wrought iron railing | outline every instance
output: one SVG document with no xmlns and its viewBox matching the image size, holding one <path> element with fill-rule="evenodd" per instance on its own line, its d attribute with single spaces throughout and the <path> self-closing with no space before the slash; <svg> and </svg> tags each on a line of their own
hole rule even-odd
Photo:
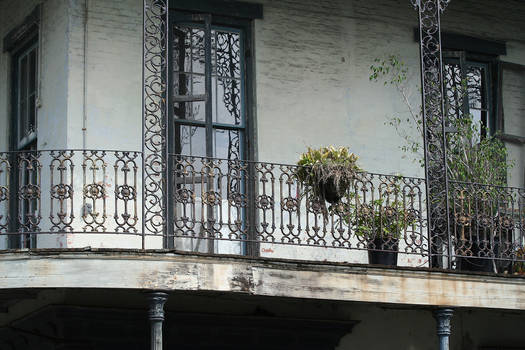
<svg viewBox="0 0 525 350">
<path fill-rule="evenodd" d="M 86 150 L 53 150 L 51 151 L 25 151 L 0 153 L 0 234 L 11 236 L 5 241 L 0 241 L 4 248 L 65 247 L 75 245 L 68 233 L 124 233 L 130 235 L 141 235 L 140 218 L 141 209 L 139 191 L 141 152 Z M 77 240 L 77 244 L 89 245 L 89 241 L 82 242 Z"/>
<path fill-rule="evenodd" d="M 523 249 L 525 236 L 525 189 L 452 182 L 449 193 L 451 227 L 447 236 L 438 236 L 428 231 L 424 179 L 418 178 L 358 172 L 347 181 L 345 191 L 339 199 L 331 203 L 322 200 L 298 177 L 299 167 L 294 165 L 175 155 L 170 155 L 166 169 L 169 178 L 163 190 L 167 195 L 165 219 L 168 224 L 167 231 L 161 234 L 148 231 L 148 222 L 143 222 L 142 169 L 142 156 L 141 152 L 88 150 L 0 152 L 0 239 L 0 249 L 93 247 L 159 249 L 163 248 L 218 254 L 233 254 L 303 260 L 393 264 L 404 266 L 430 266 L 430 256 L 437 253 L 439 259 L 451 261 L 453 267 L 463 270 L 510 272 L 519 269 L 524 263 Z"/>
<path fill-rule="evenodd" d="M 349 254 L 348 250 L 378 251 L 391 251 L 396 247 L 404 257 L 403 263 L 423 265 L 427 262 L 428 250 L 423 179 L 359 172 L 351 179 L 344 195 L 335 203 L 324 202 L 312 193 L 311 188 L 299 181 L 297 174 L 300 167 L 293 165 L 171 155 L 172 173 L 172 205 L 173 211 L 171 233 L 180 247 L 205 251 L 236 253 L 255 251 L 267 256 L 319 260 L 334 260 L 366 262 L 366 256 Z M 309 248 L 342 248 L 347 251 L 343 253 L 328 249 L 313 249 Z M 304 246 L 302 251 L 289 246 Z M 220 241 L 241 242 L 236 245 Z"/>
<path fill-rule="evenodd" d="M 522 270 L 524 257 L 523 250 L 525 239 L 525 189 L 521 188 L 495 186 L 451 181 L 449 201 L 451 227 L 449 231 L 453 248 L 453 258 L 457 269 L 480 271 L 496 271 L 501 272 Z M 510 261 L 523 261 L 512 266 L 511 266 Z"/>
</svg>

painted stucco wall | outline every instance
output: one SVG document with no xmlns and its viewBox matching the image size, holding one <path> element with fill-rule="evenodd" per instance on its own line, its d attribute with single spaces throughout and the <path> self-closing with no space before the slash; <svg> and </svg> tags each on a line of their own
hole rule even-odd
<svg viewBox="0 0 525 350">
<path fill-rule="evenodd" d="M 255 21 L 255 42 L 257 117 L 257 156 L 260 161 L 294 162 L 307 146 L 345 145 L 360 156 L 362 166 L 369 171 L 410 175 L 422 175 L 421 169 L 398 149 L 403 140 L 385 122 L 392 116 L 407 116 L 407 107 L 394 89 L 369 81 L 370 67 L 375 58 L 383 58 L 391 54 L 399 55 L 409 68 L 409 80 L 413 83 L 412 102 L 416 107 L 419 100 L 419 48 L 413 37 L 413 30 L 417 25 L 416 13 L 410 5 L 400 1 L 334 1 L 264 1 L 264 19 Z M 68 50 L 71 69 L 68 82 L 68 146 L 83 147 L 82 127 L 84 92 L 86 108 L 85 147 L 90 148 L 113 148 L 137 150 L 141 148 L 141 82 L 142 2 L 137 0 L 112 1 L 88 0 L 87 30 L 84 34 L 85 2 L 70 1 L 69 27 L 71 40 Z M 514 11 L 503 5 L 489 5 L 501 7 L 497 17 L 489 25 L 484 16 L 493 13 L 486 2 L 463 1 L 451 5 L 443 17 L 443 30 L 507 42 L 508 54 L 501 59 L 517 63 L 525 63 L 525 48 L 521 32 L 513 29 L 520 25 L 520 11 Z M 520 116 L 514 112 L 517 91 L 505 99 L 509 105 L 506 115 L 507 131 L 511 132 Z M 85 62 L 86 92 L 83 91 Z"/>
</svg>

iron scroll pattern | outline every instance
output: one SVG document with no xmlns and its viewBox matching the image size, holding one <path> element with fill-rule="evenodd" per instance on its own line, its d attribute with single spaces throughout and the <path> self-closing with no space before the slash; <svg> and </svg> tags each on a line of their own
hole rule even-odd
<svg viewBox="0 0 525 350">
<path fill-rule="evenodd" d="M 442 63 L 440 24 L 440 15 L 450 1 L 438 0 L 419 0 L 412 2 L 419 14 L 419 27 L 422 85 L 422 93 L 424 137 L 425 168 L 427 183 L 427 202 L 429 222 L 429 236 L 431 244 L 431 253 L 433 257 L 433 266 L 441 266 L 443 262 L 439 257 L 446 254 L 450 257 L 452 247 L 448 232 L 449 226 L 448 187 L 446 160 L 446 147 Z"/>
<path fill-rule="evenodd" d="M 145 234 L 164 234 L 166 226 L 166 197 L 167 190 L 165 176 L 167 160 L 166 156 L 167 128 L 167 87 L 168 61 L 167 57 L 168 43 L 168 0 L 144 0 L 143 47 L 143 152 L 142 165 L 143 169 L 142 182 L 143 193 L 142 204 L 143 209 L 142 230 Z"/>
<path fill-rule="evenodd" d="M 388 250 L 391 243 L 399 241 L 399 253 L 413 258 L 411 262 L 423 265 L 428 262 L 429 247 L 426 232 L 424 179 L 359 172 L 352 181 L 346 196 L 337 203 L 329 204 L 327 214 L 322 204 L 297 177 L 298 166 L 292 165 L 178 155 L 170 155 L 174 165 L 172 177 L 174 215 L 172 230 L 177 249 L 205 251 L 204 247 L 211 241 L 219 242 L 216 247 L 227 249 L 233 254 L 242 252 L 233 250 L 236 242 L 255 242 L 261 245 L 262 252 L 273 245 L 351 249 L 358 250 Z M 387 226 L 400 228 L 391 239 L 377 247 L 369 238 L 378 235 L 381 229 L 387 230 Z M 308 254 L 306 249 L 304 254 L 298 251 L 294 253 L 293 258 L 307 258 Z M 246 215 L 249 210 L 255 211 L 250 215 Z M 254 191 L 244 191 L 251 187 Z"/>
<path fill-rule="evenodd" d="M 137 204 L 140 197 L 138 177 L 142 157 L 140 152 L 92 150 L 62 150 L 42 151 L 31 151 L 0 152 L 0 234 L 19 235 L 25 246 L 32 242 L 32 247 L 39 247 L 37 236 L 66 233 L 114 233 L 134 235 L 141 235 L 139 224 L 140 209 Z M 113 212 L 112 218 L 108 213 Z M 46 245 L 52 241 L 48 239 Z"/>
</svg>

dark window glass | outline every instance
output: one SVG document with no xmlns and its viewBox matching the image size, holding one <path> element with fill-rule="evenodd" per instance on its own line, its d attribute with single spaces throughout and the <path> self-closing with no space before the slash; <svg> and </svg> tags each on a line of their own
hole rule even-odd
<svg viewBox="0 0 525 350">
<path fill-rule="evenodd" d="M 23 49 L 13 55 L 14 66 L 13 97 L 13 127 L 17 130 L 13 130 L 16 136 L 14 140 L 13 148 L 17 150 L 31 149 L 36 142 L 36 132 L 37 128 L 36 111 L 36 105 L 38 78 L 38 46 L 35 44 Z"/>
<path fill-rule="evenodd" d="M 493 105 L 490 94 L 491 90 L 490 67 L 490 63 L 467 60 L 465 55 L 462 51 L 461 53 L 450 54 L 444 58 L 444 81 L 445 105 L 449 126 L 455 119 L 468 116 L 479 126 L 479 137 L 483 137 L 489 134 L 495 133 L 495 116 L 491 109 Z"/>
<path fill-rule="evenodd" d="M 39 211 L 39 199 L 35 196 L 28 196 L 24 194 L 29 190 L 37 192 L 40 188 L 39 183 L 40 169 L 38 165 L 37 140 L 37 110 L 38 70 L 38 45 L 35 39 L 27 43 L 23 43 L 18 50 L 14 51 L 12 57 L 12 96 L 11 149 L 15 151 L 25 151 L 12 154 L 12 161 L 18 171 L 12 173 L 10 180 L 15 190 L 11 193 L 11 201 L 16 204 L 11 208 L 11 217 L 16 218 L 13 222 L 12 232 L 26 232 L 27 234 L 14 235 L 9 237 L 9 248 L 36 247 L 36 236 L 34 232 L 38 231 Z"/>
<path fill-rule="evenodd" d="M 211 54 L 207 63 L 206 50 L 206 30 L 195 23 L 175 25 L 173 31 L 173 65 L 172 87 L 174 135 L 172 140 L 175 144 L 174 153 L 232 159 L 240 159 L 244 151 L 240 141 L 245 131 L 245 123 L 243 91 L 245 83 L 243 77 L 242 32 L 238 29 L 218 27 L 211 27 L 209 40 Z M 206 71 L 209 70 L 212 85 L 206 86 Z M 208 106 L 211 110 L 207 112 L 207 101 L 209 97 Z"/>
</svg>

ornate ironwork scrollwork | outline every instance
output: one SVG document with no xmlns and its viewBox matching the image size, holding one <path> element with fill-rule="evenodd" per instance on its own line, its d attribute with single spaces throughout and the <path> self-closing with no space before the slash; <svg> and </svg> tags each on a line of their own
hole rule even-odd
<svg viewBox="0 0 525 350">
<path fill-rule="evenodd" d="M 166 178 L 167 150 L 166 143 L 167 103 L 166 103 L 168 64 L 167 60 L 168 40 L 168 0 L 144 0 L 143 5 L 144 18 L 143 57 L 143 156 L 142 160 L 143 174 L 142 182 L 143 194 L 143 234 L 163 234 L 166 229 Z"/>
<path fill-rule="evenodd" d="M 137 162 L 140 161 L 138 152 L 115 152 L 116 161 L 114 165 L 115 197 L 115 208 L 114 219 L 117 225 L 116 231 L 129 232 L 137 232 L 138 214 L 136 189 L 138 182 L 137 183 L 138 167 Z"/>
<path fill-rule="evenodd" d="M 445 8 L 449 1 L 445 0 L 419 0 L 413 2 L 419 13 L 419 26 L 423 105 L 423 117 L 425 164 L 427 191 L 427 202 L 429 221 L 429 233 L 431 245 L 432 264 L 440 266 L 443 262 L 439 257 L 445 253 L 449 256 L 448 263 L 451 263 L 451 242 L 449 232 L 448 180 L 447 178 L 444 104 L 440 25 L 440 14 Z"/>
<path fill-rule="evenodd" d="M 8 153 L 0 153 L 0 233 L 6 233 L 8 229 L 10 220 L 9 212 L 10 198 L 10 182 L 11 166 Z"/>
</svg>

